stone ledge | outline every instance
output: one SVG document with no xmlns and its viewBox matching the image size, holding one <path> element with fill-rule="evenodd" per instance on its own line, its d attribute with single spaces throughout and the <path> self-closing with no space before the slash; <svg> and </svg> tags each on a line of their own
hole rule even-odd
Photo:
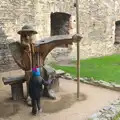
<svg viewBox="0 0 120 120">
<path fill-rule="evenodd" d="M 113 120 L 120 112 L 120 98 L 118 98 L 118 99 L 112 102 L 109 106 L 105 106 L 105 107 L 92 115 L 88 120 Z"/>
<path fill-rule="evenodd" d="M 87 84 L 93 85 L 96 86 L 105 88 L 117 91 L 120 91 L 120 85 L 110 82 L 108 82 L 101 80 L 96 80 L 92 78 L 88 78 L 86 77 L 84 78 L 80 78 L 80 82 Z M 58 70 L 64 72 L 64 75 L 60 75 L 62 76 L 60 77 L 65 79 L 77 81 L 77 78 L 73 77 L 68 73 L 66 73 L 62 70 Z"/>
<path fill-rule="evenodd" d="M 92 78 L 80 78 L 80 81 L 84 83 L 96 86 L 105 88 L 117 91 L 120 91 L 120 85 L 110 82 L 108 82 L 101 80 L 95 80 Z M 75 81 L 78 79 L 74 78 Z"/>
</svg>

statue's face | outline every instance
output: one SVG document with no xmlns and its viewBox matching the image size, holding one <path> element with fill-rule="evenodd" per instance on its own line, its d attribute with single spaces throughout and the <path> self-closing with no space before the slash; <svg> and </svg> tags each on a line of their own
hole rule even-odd
<svg viewBox="0 0 120 120">
<path fill-rule="evenodd" d="M 24 41 L 26 43 L 32 43 L 34 39 L 34 34 L 31 32 L 25 32 L 21 34 L 21 41 Z"/>
</svg>

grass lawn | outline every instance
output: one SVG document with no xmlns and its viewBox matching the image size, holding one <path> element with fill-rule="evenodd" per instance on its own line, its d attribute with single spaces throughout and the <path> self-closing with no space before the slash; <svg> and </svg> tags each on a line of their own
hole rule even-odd
<svg viewBox="0 0 120 120">
<path fill-rule="evenodd" d="M 81 60 L 80 63 L 80 76 L 83 77 L 87 77 L 91 78 L 92 77 L 97 80 L 102 80 L 110 82 L 114 82 L 118 84 L 120 84 L 120 55 L 110 55 L 112 56 L 107 56 L 96 58 L 90 58 L 85 60 Z M 51 65 L 56 69 L 61 69 L 69 73 L 73 76 L 76 76 L 76 67 L 68 66 L 63 66 L 55 65 Z M 74 61 L 73 64 L 76 64 L 76 61 Z"/>
</svg>

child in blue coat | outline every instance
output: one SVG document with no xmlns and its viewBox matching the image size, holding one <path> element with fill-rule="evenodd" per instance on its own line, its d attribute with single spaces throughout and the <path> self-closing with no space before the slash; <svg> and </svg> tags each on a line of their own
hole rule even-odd
<svg viewBox="0 0 120 120">
<path fill-rule="evenodd" d="M 32 114 L 35 115 L 36 115 L 37 111 L 40 111 L 41 109 L 40 103 L 40 99 L 42 95 L 42 91 L 43 89 L 42 88 L 43 80 L 41 76 L 40 75 L 40 68 L 33 68 L 32 71 L 32 76 L 29 82 L 29 93 L 32 100 Z"/>
</svg>

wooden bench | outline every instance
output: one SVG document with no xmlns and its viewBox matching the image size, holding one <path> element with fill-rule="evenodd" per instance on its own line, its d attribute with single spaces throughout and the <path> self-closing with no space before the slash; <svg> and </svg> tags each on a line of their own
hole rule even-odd
<svg viewBox="0 0 120 120">
<path fill-rule="evenodd" d="M 16 77 L 3 77 L 2 80 L 4 84 L 4 85 L 8 85 L 8 83 L 11 87 L 11 92 L 13 101 L 14 100 L 19 100 L 24 98 L 23 87 L 23 83 L 25 82 L 24 75 Z M 56 72 L 51 68 L 48 69 L 47 67 L 48 76 L 49 75 L 55 74 L 52 76 L 55 76 L 52 84 L 50 87 L 56 91 L 59 91 L 59 78 L 60 76 L 66 74 L 62 71 L 57 70 Z"/>
<path fill-rule="evenodd" d="M 9 85 L 7 84 L 11 85 L 11 89 L 12 99 L 15 100 L 19 100 L 24 98 L 23 88 L 23 84 L 25 80 L 24 77 L 24 75 L 17 77 L 3 77 L 2 80 L 4 84 L 5 85 Z"/>
</svg>

